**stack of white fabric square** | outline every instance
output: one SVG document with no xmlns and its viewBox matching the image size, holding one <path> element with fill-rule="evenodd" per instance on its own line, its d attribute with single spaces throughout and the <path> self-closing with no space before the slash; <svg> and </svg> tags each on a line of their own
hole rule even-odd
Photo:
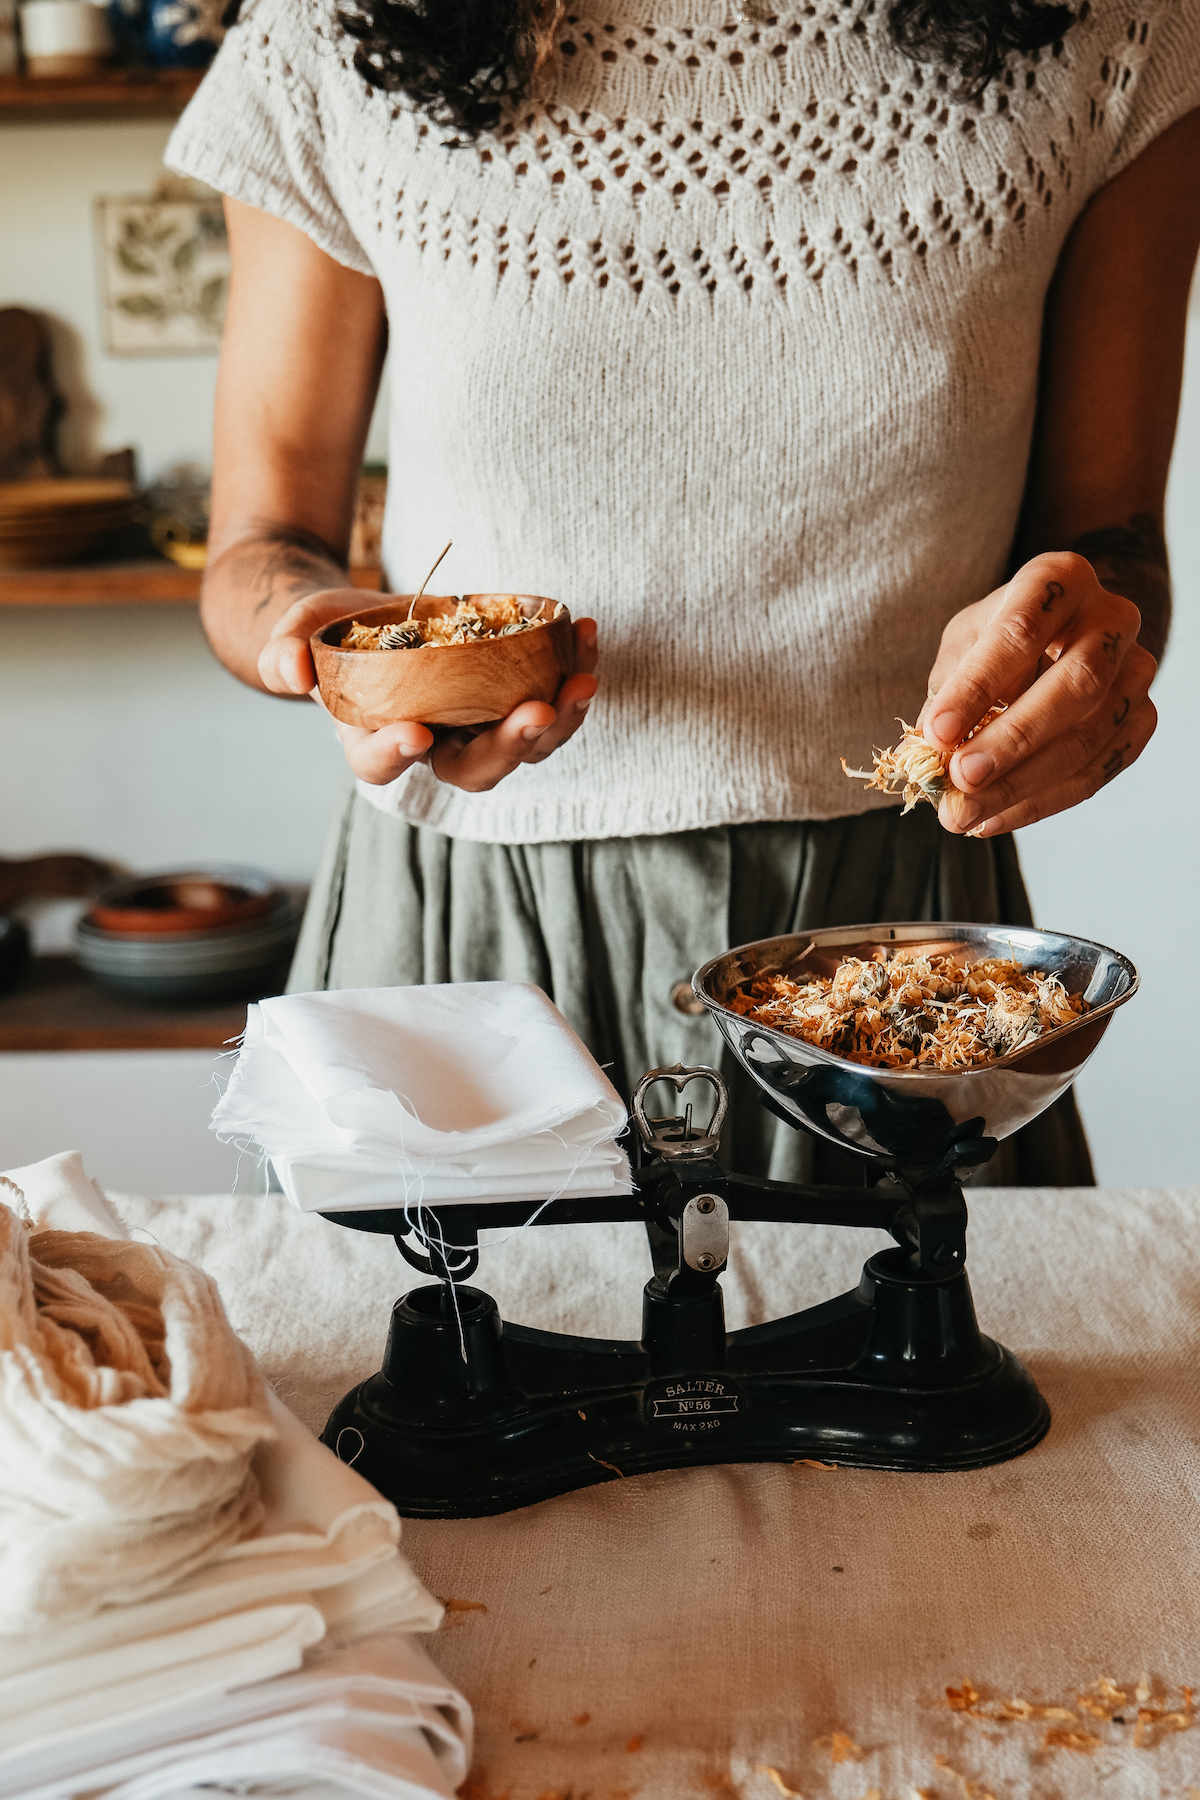
<svg viewBox="0 0 1200 1800">
<path fill-rule="evenodd" d="M 492 1200 L 544 1201 L 566 1195 L 622 1195 L 632 1191 L 628 1160 L 615 1140 L 626 1124 L 625 1108 L 611 1083 L 544 993 L 528 983 L 488 982 L 291 995 L 251 1005 L 245 1038 L 226 1093 L 213 1114 L 213 1127 L 222 1138 L 259 1144 L 270 1158 L 286 1195 L 301 1210 L 408 1209 Z"/>
<path fill-rule="evenodd" d="M 114 1800 L 151 1800 L 207 1783 L 269 1792 L 323 1780 L 381 1800 L 446 1800 L 467 1774 L 471 1713 L 409 1633 L 435 1629 L 442 1612 L 398 1552 L 399 1517 L 377 1492 L 309 1435 L 268 1390 L 252 1358 L 230 1329 L 210 1278 L 159 1247 L 133 1242 L 73 1154 L 9 1173 L 0 1211 L 0 1800 L 56 1800 L 84 1792 Z"/>
</svg>

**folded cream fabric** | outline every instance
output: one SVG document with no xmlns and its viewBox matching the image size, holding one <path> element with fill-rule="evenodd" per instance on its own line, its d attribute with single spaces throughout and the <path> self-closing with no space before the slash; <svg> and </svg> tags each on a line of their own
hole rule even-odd
<svg viewBox="0 0 1200 1800">
<path fill-rule="evenodd" d="M 229 1085 L 213 1115 L 213 1127 L 222 1138 L 253 1140 L 271 1157 L 288 1198 L 304 1210 L 431 1205 L 492 1198 L 545 1199 L 565 1192 L 628 1193 L 631 1185 L 627 1159 L 614 1141 L 627 1119 L 621 1100 L 590 1054 L 541 990 L 525 983 L 488 982 L 290 995 L 250 1007 L 246 1034 Z"/>
<path fill-rule="evenodd" d="M 255 1448 L 276 1435 L 263 1378 L 228 1323 L 212 1278 L 163 1249 L 86 1231 L 38 1230 L 0 1203 L 0 1634 L 24 1633 L 88 1616 L 106 1604 L 138 1602 L 174 1584 L 259 1528 L 264 1512 L 251 1462 Z"/>
<path fill-rule="evenodd" d="M 126 1238 L 130 1235 L 101 1190 L 86 1174 L 80 1151 L 60 1153 L 33 1164 L 9 1169 L 2 1178 L 8 1188 L 0 1190 L 0 1199 L 15 1205 L 40 1228 L 64 1231 L 91 1231 L 110 1238 Z M 13 1192 L 14 1187 L 23 1198 L 23 1208 Z"/>
<path fill-rule="evenodd" d="M 382 1800 L 425 1800 L 431 1795 L 450 1797 L 464 1780 L 470 1759 L 473 1724 L 470 1709 L 413 1639 L 390 1632 L 332 1652 L 319 1646 L 298 1672 L 170 1709 L 131 1727 L 101 1723 L 88 1732 L 0 1763 L 0 1800 L 58 1800 L 81 1791 L 115 1800 L 155 1800 L 196 1786 L 270 1792 L 302 1783 L 333 1782 L 342 1793 L 380 1796 Z"/>
<path fill-rule="evenodd" d="M 0 1772 L 8 1755 L 45 1742 L 62 1742 L 107 1721 L 145 1717 L 188 1697 L 223 1691 L 297 1668 L 306 1649 L 325 1638 L 343 1644 L 382 1630 L 433 1630 L 443 1613 L 398 1552 L 399 1520 L 392 1505 L 320 1444 L 271 1396 L 278 1437 L 254 1459 L 265 1512 L 260 1533 L 221 1552 L 208 1566 L 141 1604 L 106 1607 L 88 1619 L 41 1631 L 33 1638 L 0 1639 Z"/>
<path fill-rule="evenodd" d="M 300 1211 L 346 1211 L 401 1207 L 410 1209 L 415 1217 L 419 1208 L 492 1200 L 534 1202 L 571 1195 L 625 1195 L 631 1188 L 628 1160 L 618 1145 L 608 1144 L 579 1155 L 556 1146 L 558 1161 L 541 1169 L 519 1166 L 515 1172 L 478 1173 L 478 1166 L 443 1164 L 415 1169 L 399 1162 L 343 1156 L 276 1156 L 271 1159 L 283 1192 Z"/>
<path fill-rule="evenodd" d="M 251 1732 L 222 1746 L 216 1767 L 271 1768 L 273 1756 L 362 1763 L 368 1792 L 398 1797 L 450 1791 L 417 1712 L 451 1691 L 435 1672 L 429 1699 L 428 1665 L 398 1632 L 435 1629 L 443 1611 L 398 1553 L 400 1522 L 393 1506 L 303 1429 L 266 1386 L 221 1314 L 220 1362 L 232 1342 L 258 1396 L 258 1431 L 245 1471 L 253 1496 L 247 1534 L 211 1543 L 207 1555 L 125 1599 L 136 1541 L 117 1551 L 115 1526 L 96 1571 L 86 1561 L 94 1528 L 80 1524 L 81 1568 L 42 1562 L 39 1581 L 20 1583 L 9 1543 L 0 1547 L 2 1599 L 35 1591 L 56 1596 L 86 1580 L 91 1604 L 38 1615 L 36 1628 L 0 1635 L 0 1794 L 24 1793 L 34 1770 L 90 1766 L 92 1739 L 105 1740 L 95 1754 L 128 1753 L 151 1740 L 162 1747 L 137 1777 L 153 1784 L 171 1763 L 169 1744 L 201 1738 L 203 1756 L 216 1755 L 215 1722 L 258 1719 Z M 74 1155 L 17 1171 L 37 1206 L 24 1222 L 2 1208 L 10 1314 L 38 1346 L 64 1394 L 53 1422 L 79 1398 L 106 1397 L 78 1413 L 108 1412 L 110 1432 L 133 1407 L 170 1406 L 176 1376 L 169 1351 L 179 1345 L 181 1362 L 206 1354 L 199 1334 L 155 1328 L 140 1251 L 185 1291 L 189 1276 L 208 1284 L 206 1305 L 220 1309 L 215 1287 L 188 1263 L 128 1238 L 38 1229 L 45 1217 L 74 1218 L 81 1205 L 101 1228 L 125 1230 Z M 379 1658 L 394 1689 L 396 1657 L 414 1654 L 403 1705 L 389 1687 L 392 1724 L 382 1731 L 348 1722 L 341 1701 L 326 1694 L 318 1717 L 268 1680 L 300 1669 L 306 1652 L 320 1655 L 383 1631 L 378 1656 L 352 1665 L 365 1680 Z M 0 1349 L 0 1488 L 60 1495 L 44 1464 L 63 1455 L 62 1430 L 49 1428 L 9 1369 L 42 1368 L 23 1341 Z M 124 1506 L 144 1464 L 142 1435 L 131 1429 L 121 1439 L 95 1433 L 102 1451 L 126 1452 Z M 227 1697 L 251 1683 L 262 1698 L 243 1715 Z M 8 1403 L 10 1387 L 17 1394 L 16 1422 L 34 1426 L 18 1441 Z M 98 1451 L 91 1458 L 112 1492 L 120 1486 Z M 137 1518 L 152 1535 L 162 1522 L 142 1506 Z M 66 1794 L 97 1785 L 90 1780 L 46 1790 Z M 101 1287 L 70 1266 L 77 1259 Z M 211 1397 L 196 1375 L 192 1389 Z"/>
</svg>

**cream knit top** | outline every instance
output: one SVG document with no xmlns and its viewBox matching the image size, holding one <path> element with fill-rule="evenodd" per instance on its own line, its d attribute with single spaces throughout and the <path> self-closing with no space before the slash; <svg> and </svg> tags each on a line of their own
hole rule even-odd
<svg viewBox="0 0 1200 1800">
<path fill-rule="evenodd" d="M 1034 414 L 1043 300 L 1066 235 L 1090 196 L 1175 119 L 1200 103 L 1200 0 L 1085 0 L 1064 42 L 1012 64 L 977 102 L 956 100 L 945 75 L 910 63 L 889 40 L 883 0 L 803 0 L 763 22 L 734 22 L 731 0 L 574 0 L 544 96 L 465 149 L 401 98 L 372 90 L 353 70 L 350 44 L 314 0 L 250 0 L 170 142 L 169 163 L 300 227 L 333 258 L 382 282 L 390 324 L 390 485 L 383 547 L 390 585 L 410 592 L 447 538 L 456 546 L 437 576 L 438 591 L 523 591 L 553 596 L 601 622 L 601 691 L 581 732 L 541 765 L 524 767 L 486 794 L 464 795 L 419 765 L 387 789 L 361 789 L 378 806 L 457 837 L 512 843 L 670 832 L 750 821 L 834 818 L 886 802 L 843 776 L 918 711 L 944 622 L 1002 581 L 1021 502 Z"/>
</svg>

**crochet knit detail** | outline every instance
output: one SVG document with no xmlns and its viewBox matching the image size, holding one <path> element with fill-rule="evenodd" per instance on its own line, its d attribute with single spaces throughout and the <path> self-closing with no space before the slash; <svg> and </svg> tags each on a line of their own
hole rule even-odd
<svg viewBox="0 0 1200 1800">
<path fill-rule="evenodd" d="M 453 150 L 453 199 L 446 196 L 446 161 L 434 144 L 447 136 L 395 98 L 364 91 L 394 133 L 407 137 L 412 160 L 404 187 L 376 196 L 379 235 L 528 287 L 542 280 L 625 285 L 633 294 L 781 296 L 791 283 L 913 279 L 929 256 L 995 251 L 1070 196 L 1077 163 L 1127 95 L 1150 38 L 1149 20 L 1130 17 L 1121 56 L 1102 53 L 1089 30 L 1087 0 L 1068 39 L 1011 66 L 978 100 L 963 100 L 944 72 L 915 67 L 892 46 L 873 0 L 828 0 L 746 23 L 712 24 L 713 7 L 682 0 L 655 7 L 655 23 L 631 24 L 598 0 L 563 20 L 546 103 L 527 105 L 475 144 Z"/>
</svg>

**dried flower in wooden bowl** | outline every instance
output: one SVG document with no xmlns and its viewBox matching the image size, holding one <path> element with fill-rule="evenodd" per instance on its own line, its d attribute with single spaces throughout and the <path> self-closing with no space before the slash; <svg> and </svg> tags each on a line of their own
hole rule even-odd
<svg viewBox="0 0 1200 1800">
<path fill-rule="evenodd" d="M 564 679 L 575 670 L 575 642 L 570 616 L 563 603 L 537 596 L 506 594 L 475 594 L 462 597 L 404 596 L 329 623 L 310 639 L 319 689 L 327 709 L 342 722 L 373 729 L 403 721 L 460 726 L 502 719 L 525 700 L 552 702 Z"/>
<path fill-rule="evenodd" d="M 950 759 L 956 751 L 942 752 L 930 745 L 915 728 L 901 719 L 903 734 L 898 744 L 892 748 L 874 751 L 874 768 L 870 771 L 850 769 L 844 757 L 840 759 L 843 771 L 848 777 L 864 781 L 868 787 L 891 795 L 902 789 L 905 801 L 903 812 L 908 813 L 921 799 L 937 806 L 945 793 L 957 791 L 948 773 Z M 959 748 L 1006 710 L 1004 705 L 996 705 L 955 748 Z"/>
</svg>

